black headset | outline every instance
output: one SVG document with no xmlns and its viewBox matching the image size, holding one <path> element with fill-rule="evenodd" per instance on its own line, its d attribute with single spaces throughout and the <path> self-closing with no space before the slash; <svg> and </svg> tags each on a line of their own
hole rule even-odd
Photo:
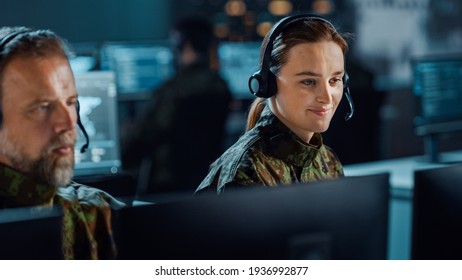
<svg viewBox="0 0 462 280">
<path fill-rule="evenodd" d="M 77 115 L 78 119 L 77 118 L 77 123 L 83 134 L 86 140 L 86 143 L 81 147 L 80 152 L 83 153 L 86 151 L 89 146 L 89 138 L 88 134 L 85 129 L 81 120 L 79 112 L 80 110 L 80 104 L 78 100 L 76 104 Z M 0 54 L 2 53 L 6 45 L 19 35 L 28 33 L 31 31 L 29 30 L 20 30 L 11 33 L 5 36 L 0 42 Z M 0 127 L 1 127 L 3 120 L 3 113 L 0 106 Z"/>
<path fill-rule="evenodd" d="M 260 98 L 268 98 L 276 94 L 277 90 L 277 84 L 275 75 L 270 69 L 271 55 L 274 42 L 278 35 L 288 26 L 299 21 L 310 20 L 318 20 L 329 24 L 333 30 L 336 30 L 332 23 L 326 19 L 316 15 L 302 14 L 301 15 L 289 16 L 282 19 L 273 27 L 266 44 L 262 58 L 260 69 L 251 76 L 248 83 L 251 93 Z M 343 86 L 344 84 L 343 92 L 346 97 L 350 107 L 350 112 L 345 116 L 345 120 L 349 120 L 353 116 L 354 110 L 354 104 L 350 92 L 348 84 L 349 84 L 349 78 L 346 70 L 343 77 Z"/>
</svg>

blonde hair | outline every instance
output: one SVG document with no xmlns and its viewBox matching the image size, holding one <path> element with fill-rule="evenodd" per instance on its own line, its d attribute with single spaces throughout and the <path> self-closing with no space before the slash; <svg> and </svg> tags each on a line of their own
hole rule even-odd
<svg viewBox="0 0 462 280">
<path fill-rule="evenodd" d="M 251 129 L 255 126 L 257 122 L 260 117 L 261 113 L 265 107 L 266 105 L 266 99 L 262 98 L 256 98 L 252 103 L 249 109 L 249 111 L 246 126 L 246 131 L 250 130 Z"/>
</svg>

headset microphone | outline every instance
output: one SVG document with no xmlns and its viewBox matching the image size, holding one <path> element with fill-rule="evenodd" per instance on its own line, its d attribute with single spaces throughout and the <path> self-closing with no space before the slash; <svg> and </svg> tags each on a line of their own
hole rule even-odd
<svg viewBox="0 0 462 280">
<path fill-rule="evenodd" d="M 273 50 L 274 42 L 279 34 L 288 26 L 298 21 L 313 20 L 321 21 L 329 25 L 334 30 L 336 30 L 332 23 L 320 16 L 307 14 L 303 14 L 301 15 L 289 16 L 280 20 L 272 29 L 268 35 L 268 39 L 261 58 L 261 64 L 260 69 L 253 74 L 249 79 L 248 84 L 251 93 L 260 98 L 269 98 L 277 93 L 277 88 L 276 75 L 270 70 L 271 58 L 271 54 Z M 346 97 L 350 107 L 350 112 L 345 116 L 345 120 L 349 120 L 354 114 L 354 104 L 350 92 L 348 84 L 349 84 L 349 78 L 346 70 L 343 79 L 343 86 L 344 84 L 343 92 Z"/>
<path fill-rule="evenodd" d="M 76 104 L 76 105 L 78 120 L 77 119 L 77 124 L 81 130 L 86 140 L 86 143 L 81 147 L 80 151 L 81 153 L 85 153 L 89 146 L 89 142 L 90 142 L 88 134 L 85 129 L 81 120 L 80 115 L 80 104 L 78 100 Z"/>
<path fill-rule="evenodd" d="M 351 96 L 349 88 L 349 77 L 347 73 L 345 71 L 343 79 L 344 87 L 344 94 L 349 104 L 350 110 L 346 115 L 345 117 L 345 121 L 347 121 L 351 119 L 354 113 L 354 103 Z"/>
</svg>

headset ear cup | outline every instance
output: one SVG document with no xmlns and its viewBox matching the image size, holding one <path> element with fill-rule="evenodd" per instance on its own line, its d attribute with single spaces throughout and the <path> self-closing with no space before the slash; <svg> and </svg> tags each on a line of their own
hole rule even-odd
<svg viewBox="0 0 462 280">
<path fill-rule="evenodd" d="M 276 95 L 277 91 L 277 79 L 273 72 L 269 71 L 268 72 L 267 90 L 265 94 L 266 96 L 266 98 Z"/>
<path fill-rule="evenodd" d="M 256 96 L 258 97 L 262 97 L 264 90 L 263 80 L 261 75 L 260 72 L 261 71 L 258 71 L 254 73 L 249 79 L 248 85 L 251 93 Z"/>
<path fill-rule="evenodd" d="M 276 77 L 271 71 L 268 72 L 268 76 L 266 82 L 265 80 L 261 74 L 259 70 L 251 76 L 249 80 L 249 88 L 252 93 L 257 97 L 264 98 L 268 98 L 276 94 L 277 90 L 277 86 Z"/>
</svg>

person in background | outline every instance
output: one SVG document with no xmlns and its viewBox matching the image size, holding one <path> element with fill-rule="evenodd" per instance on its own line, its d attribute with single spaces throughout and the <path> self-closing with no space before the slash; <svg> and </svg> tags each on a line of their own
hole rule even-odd
<svg viewBox="0 0 462 280">
<path fill-rule="evenodd" d="M 307 15 L 300 15 L 282 18 L 265 37 L 261 46 L 260 71 L 255 73 L 248 82 L 252 92 L 259 97 L 254 100 L 249 112 L 246 133 L 220 157 L 214 162 L 209 173 L 196 190 L 196 194 L 209 190 L 221 194 L 227 189 L 242 186 L 264 186 L 271 187 L 344 176 L 342 165 L 333 150 L 323 144 L 321 133 L 327 130 L 331 120 L 345 92 L 349 101 L 351 101 L 348 90 L 344 59 L 348 46 L 344 35 L 339 34 L 332 24 L 322 17 Z"/>
<path fill-rule="evenodd" d="M 2 27 L 0 33 L 0 209 L 23 207 L 51 207 L 55 205 L 61 206 L 63 212 L 62 239 L 62 251 L 64 259 L 116 259 L 116 249 L 111 226 L 111 210 L 121 208 L 124 204 L 116 200 L 108 194 L 99 190 L 78 184 L 72 181 L 74 164 L 74 146 L 76 142 L 76 134 L 78 95 L 70 66 L 68 49 L 63 40 L 50 30 L 34 30 L 23 27 Z"/>
<path fill-rule="evenodd" d="M 138 194 L 185 191 L 193 193 L 195 189 L 207 172 L 210 165 L 224 150 L 225 126 L 232 97 L 227 84 L 211 66 L 215 41 L 213 33 L 213 27 L 208 20 L 198 17 L 181 18 L 173 27 L 170 36 L 175 52 L 175 56 L 177 63 L 177 74 L 153 94 L 151 102 L 123 141 L 122 158 L 123 166 L 138 178 Z"/>
</svg>

